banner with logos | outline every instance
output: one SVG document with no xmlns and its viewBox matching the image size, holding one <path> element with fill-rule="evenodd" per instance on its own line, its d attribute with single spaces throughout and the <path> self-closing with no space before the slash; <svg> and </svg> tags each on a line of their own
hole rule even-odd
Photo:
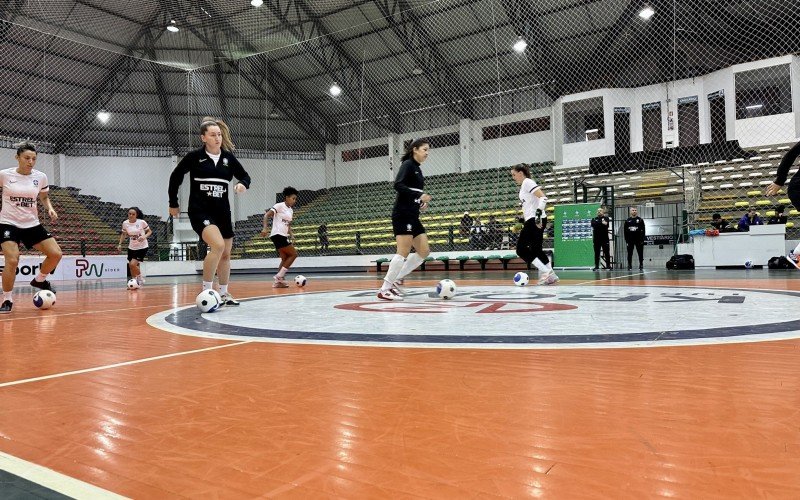
<svg viewBox="0 0 800 500">
<path fill-rule="evenodd" d="M 48 280 L 57 281 L 107 279 L 125 279 L 127 275 L 127 258 L 122 255 L 103 255 L 101 256 L 64 256 L 56 269 L 49 275 Z M 27 284 L 36 276 L 45 257 L 38 255 L 36 256 L 21 256 L 17 267 L 15 284 Z M 5 259 L 0 256 L 0 271 L 5 265 Z"/>
</svg>

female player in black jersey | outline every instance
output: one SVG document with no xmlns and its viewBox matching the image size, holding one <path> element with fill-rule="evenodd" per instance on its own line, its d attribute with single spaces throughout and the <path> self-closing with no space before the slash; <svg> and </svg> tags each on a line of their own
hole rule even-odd
<svg viewBox="0 0 800 500">
<path fill-rule="evenodd" d="M 424 179 L 420 166 L 428 157 L 430 146 L 426 139 L 416 139 L 408 146 L 401 160 L 401 165 L 394 184 L 397 195 L 392 214 L 392 223 L 398 249 L 391 260 L 381 288 L 378 293 L 378 298 L 385 300 L 402 300 L 402 296 L 395 284 L 421 264 L 430 252 L 427 236 L 419 218 L 420 211 L 426 208 L 432 197 L 423 191 Z M 416 252 L 410 255 L 412 245 Z"/>
<path fill-rule="evenodd" d="M 784 185 L 790 169 L 800 154 L 800 141 L 785 154 L 778 168 L 776 175 L 776 180 L 766 188 L 765 193 L 768 196 L 775 196 Z M 800 170 L 797 171 L 789 182 L 786 192 L 793 206 L 800 211 Z M 787 258 L 796 268 L 800 269 L 800 244 L 798 244 L 792 252 L 787 255 Z"/>
<path fill-rule="evenodd" d="M 228 126 L 221 120 L 205 117 L 200 125 L 200 136 L 204 146 L 187 154 L 180 162 L 171 175 L 169 185 L 169 214 L 174 217 L 179 216 L 178 191 L 186 172 L 190 173 L 190 193 L 188 207 L 188 213 L 192 227 L 209 247 L 209 251 L 205 257 L 203 267 L 203 290 L 212 288 L 214 275 L 218 276 L 223 304 L 230 306 L 239 304 L 228 291 L 230 272 L 230 253 L 232 248 L 234 233 L 232 225 L 228 186 L 234 176 L 239 182 L 234 187 L 234 193 L 243 193 L 249 188 L 251 179 L 240 163 L 232 153 L 235 146 L 232 142 Z"/>
</svg>

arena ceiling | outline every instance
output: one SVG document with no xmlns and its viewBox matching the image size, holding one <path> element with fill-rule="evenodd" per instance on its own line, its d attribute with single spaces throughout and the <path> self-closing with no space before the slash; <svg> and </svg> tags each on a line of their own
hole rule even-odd
<svg viewBox="0 0 800 500">
<path fill-rule="evenodd" d="M 364 121 L 367 137 L 409 130 L 408 116 L 415 110 L 429 109 L 441 116 L 439 122 L 457 123 L 460 118 L 480 118 L 505 112 L 507 107 L 485 106 L 486 99 L 501 95 L 517 100 L 513 112 L 545 106 L 562 95 L 603 87 L 632 87 L 701 75 L 737 63 L 800 51 L 799 10 L 791 1 L 525 0 L 273 0 L 255 8 L 249 0 L 229 1 L 10 0 L 0 2 L 0 119 L 0 135 L 29 136 L 52 143 L 55 150 L 68 151 L 77 144 L 160 145 L 178 151 L 185 147 L 201 115 L 212 113 L 230 120 L 240 147 L 259 150 L 320 151 L 325 143 L 337 143 L 340 124 Z M 511 48 L 521 35 L 528 45 L 522 54 Z M 102 109 L 112 114 L 108 124 L 99 123 L 96 115 Z M 638 15 L 644 7 L 652 7 L 656 14 L 646 21 Z M 343 92 L 334 98 L 328 90 L 335 81 Z"/>
</svg>

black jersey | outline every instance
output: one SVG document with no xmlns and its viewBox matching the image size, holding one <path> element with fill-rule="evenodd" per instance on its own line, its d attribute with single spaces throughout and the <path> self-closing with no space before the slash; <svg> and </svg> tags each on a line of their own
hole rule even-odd
<svg viewBox="0 0 800 500">
<path fill-rule="evenodd" d="M 420 198 L 423 193 L 424 183 L 424 178 L 419 163 L 412 159 L 409 159 L 402 162 L 393 187 L 397 191 L 397 195 L 393 210 L 393 215 L 400 213 L 405 214 L 419 214 L 421 202 Z"/>
<path fill-rule="evenodd" d="M 190 172 L 190 193 L 188 207 L 189 213 L 199 213 L 210 214 L 230 212 L 228 189 L 229 184 L 233 177 L 249 189 L 251 179 L 240 163 L 232 153 L 223 149 L 218 162 L 215 166 L 213 159 L 209 157 L 204 148 L 189 152 L 179 163 L 171 174 L 169 184 L 169 206 L 173 208 L 178 207 L 178 191 L 186 173 Z"/>
<path fill-rule="evenodd" d="M 643 243 L 645 239 L 645 224 L 643 218 L 636 216 L 638 217 L 629 217 L 624 224 L 624 238 L 627 243 Z"/>
<path fill-rule="evenodd" d="M 800 154 L 800 142 L 798 142 L 785 154 L 777 170 L 775 184 L 783 186 L 786 181 L 787 176 L 790 169 Z"/>
</svg>

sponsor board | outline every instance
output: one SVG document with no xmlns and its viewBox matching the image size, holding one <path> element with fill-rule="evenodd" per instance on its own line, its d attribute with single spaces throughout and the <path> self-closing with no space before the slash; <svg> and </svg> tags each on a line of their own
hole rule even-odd
<svg viewBox="0 0 800 500">
<path fill-rule="evenodd" d="M 87 280 L 94 279 L 123 279 L 127 277 L 127 260 L 125 256 L 119 255 L 105 255 L 103 256 L 64 256 L 55 270 L 48 276 L 48 280 L 53 281 Z M 27 284 L 39 272 L 41 264 L 44 260 L 44 256 L 21 256 L 17 267 L 15 284 Z M 0 256 L 0 271 L 5 267 L 5 259 Z"/>
</svg>

